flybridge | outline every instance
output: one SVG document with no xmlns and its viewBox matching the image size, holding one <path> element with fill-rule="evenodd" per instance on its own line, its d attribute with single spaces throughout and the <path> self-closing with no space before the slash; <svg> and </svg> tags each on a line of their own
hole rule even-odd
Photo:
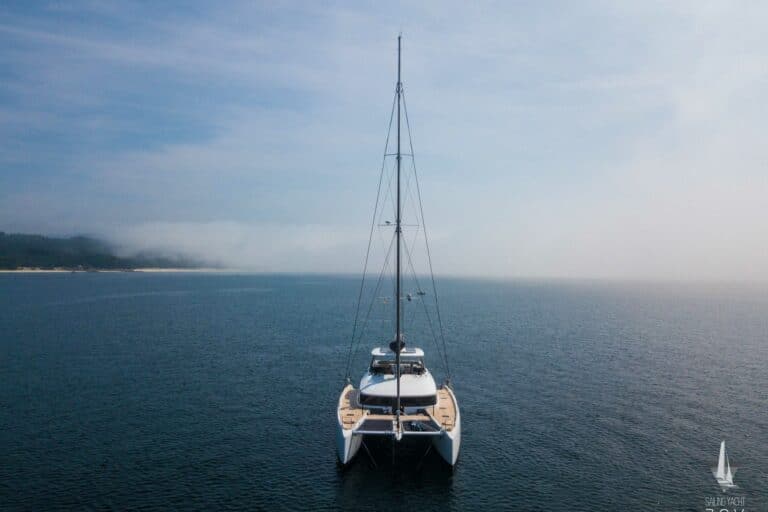
<svg viewBox="0 0 768 512">
<path fill-rule="evenodd" d="M 424 351 L 419 348 L 409 348 L 403 348 L 400 352 L 400 358 L 424 358 Z M 395 353 L 387 347 L 375 347 L 371 352 L 372 357 L 384 358 L 395 357 Z"/>
</svg>

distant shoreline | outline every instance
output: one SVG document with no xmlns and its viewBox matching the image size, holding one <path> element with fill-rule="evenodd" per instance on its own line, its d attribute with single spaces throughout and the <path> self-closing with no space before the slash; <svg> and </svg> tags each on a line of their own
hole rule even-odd
<svg viewBox="0 0 768 512">
<path fill-rule="evenodd" d="M 160 269 L 167 272 L 180 271 L 195 271 L 206 270 L 213 264 L 188 258 L 180 254 L 175 256 L 164 256 L 147 252 L 130 255 L 121 255 L 119 250 L 110 243 L 100 239 L 86 236 L 77 236 L 65 238 L 52 237 L 34 234 L 15 233 L 7 234 L 0 230 L 0 271 L 5 272 L 107 272 L 156 271 Z"/>
<path fill-rule="evenodd" d="M 165 273 L 193 272 L 199 273 L 204 272 L 226 272 L 226 270 L 214 268 L 151 268 L 119 269 L 46 269 L 32 268 L 10 269 L 0 269 L 0 273 L 135 273 Z"/>
</svg>

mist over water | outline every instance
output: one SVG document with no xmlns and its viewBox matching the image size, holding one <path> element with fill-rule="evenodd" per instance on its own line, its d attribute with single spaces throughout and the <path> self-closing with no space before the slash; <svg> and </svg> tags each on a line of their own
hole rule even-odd
<svg viewBox="0 0 768 512">
<path fill-rule="evenodd" d="M 726 441 L 738 488 L 732 494 L 746 497 L 745 510 L 767 509 L 768 449 L 763 441 L 768 425 L 765 403 L 768 318 L 768 289 L 761 285 L 637 284 L 549 281 L 439 280 L 454 384 L 462 412 L 463 442 L 458 467 L 449 472 L 434 453 L 421 462 L 419 451 L 399 455 L 393 468 L 385 445 L 376 453 L 378 468 L 361 452 L 353 466 L 341 472 L 335 464 L 335 408 L 343 377 L 358 280 L 315 275 L 123 274 L 0 275 L 0 405 L 1 485 L 4 506 L 11 509 L 134 508 L 161 509 L 263 508 L 292 510 L 325 509 L 373 510 L 395 506 L 426 510 L 531 509 L 554 510 L 704 510 L 706 497 L 722 495 L 712 475 L 721 439 Z M 408 342 L 423 347 L 436 377 L 444 375 L 433 345 L 413 332 Z M 353 377 L 364 372 L 368 346 L 354 357 Z"/>
</svg>

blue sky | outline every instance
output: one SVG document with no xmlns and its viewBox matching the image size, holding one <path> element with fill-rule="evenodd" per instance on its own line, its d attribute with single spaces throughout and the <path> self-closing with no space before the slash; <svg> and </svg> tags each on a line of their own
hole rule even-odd
<svg viewBox="0 0 768 512">
<path fill-rule="evenodd" d="M 518 277 L 582 277 L 680 279 L 768 279 L 768 153 L 764 130 L 768 111 L 768 6 L 761 2 L 586 2 L 449 3 L 169 3 L 51 2 L 6 4 L 0 13 L 0 230 L 57 234 L 89 233 L 108 237 L 128 249 L 178 250 L 240 267 L 271 271 L 351 271 L 361 265 L 394 85 L 396 34 L 404 32 L 404 78 L 437 273 Z"/>
</svg>

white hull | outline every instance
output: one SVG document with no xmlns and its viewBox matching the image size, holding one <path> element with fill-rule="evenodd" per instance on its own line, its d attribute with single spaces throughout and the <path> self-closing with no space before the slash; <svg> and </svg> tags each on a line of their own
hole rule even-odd
<svg viewBox="0 0 768 512">
<path fill-rule="evenodd" d="M 349 463 L 354 457 L 360 448 L 363 436 L 359 434 L 354 434 L 354 429 L 362 422 L 362 415 L 354 416 L 349 422 L 346 429 L 343 416 L 345 409 L 348 411 L 350 398 L 353 405 L 357 405 L 355 395 L 355 390 L 351 385 L 347 385 L 343 389 L 339 399 L 337 410 L 337 453 L 339 461 L 343 464 Z"/>
<path fill-rule="evenodd" d="M 460 448 L 461 441 L 460 426 L 459 425 L 451 432 L 446 432 L 439 436 L 432 437 L 433 446 L 438 453 L 449 465 L 453 466 L 456 464 Z M 361 434 L 354 434 L 350 431 L 339 428 L 337 434 L 337 452 L 338 458 L 342 465 L 347 465 L 353 460 L 360 448 L 363 440 L 365 436 Z"/>
<path fill-rule="evenodd" d="M 351 462 L 361 447 L 364 436 L 390 436 L 399 441 L 406 437 L 421 437 L 426 442 L 432 442 L 433 446 L 440 456 L 451 466 L 456 465 L 461 443 L 461 421 L 457 402 L 454 393 L 447 385 L 440 390 L 444 400 L 450 400 L 451 404 L 447 406 L 449 413 L 445 420 L 423 413 L 401 416 L 404 426 L 417 417 L 431 425 L 431 428 L 414 430 L 403 427 L 398 431 L 395 424 L 395 415 L 372 415 L 355 403 L 357 391 L 351 385 L 347 385 L 342 391 L 339 402 L 337 418 L 337 453 L 339 461 L 344 465 Z M 379 422 L 377 430 L 371 430 L 366 422 L 369 418 Z M 354 407 L 354 413 L 350 412 L 350 398 Z M 436 411 L 439 417 L 440 412 Z"/>
<path fill-rule="evenodd" d="M 461 419 L 458 405 L 452 390 L 447 386 L 444 387 L 449 393 L 455 405 L 456 414 L 455 425 L 451 431 L 444 431 L 441 436 L 433 438 L 433 445 L 442 458 L 451 466 L 455 466 L 459 454 L 461 442 Z"/>
<path fill-rule="evenodd" d="M 340 424 L 337 431 L 337 453 L 339 461 L 344 465 L 348 464 L 355 456 L 359 450 L 364 436 L 360 434 L 355 434 L 350 430 L 345 430 Z"/>
<path fill-rule="evenodd" d="M 728 478 L 722 477 L 717 477 L 717 470 L 713 469 L 712 473 L 716 480 L 719 486 L 723 489 L 729 489 L 738 487 L 733 481 L 733 477 L 729 480 Z M 734 469 L 736 468 L 731 468 Z"/>
</svg>

